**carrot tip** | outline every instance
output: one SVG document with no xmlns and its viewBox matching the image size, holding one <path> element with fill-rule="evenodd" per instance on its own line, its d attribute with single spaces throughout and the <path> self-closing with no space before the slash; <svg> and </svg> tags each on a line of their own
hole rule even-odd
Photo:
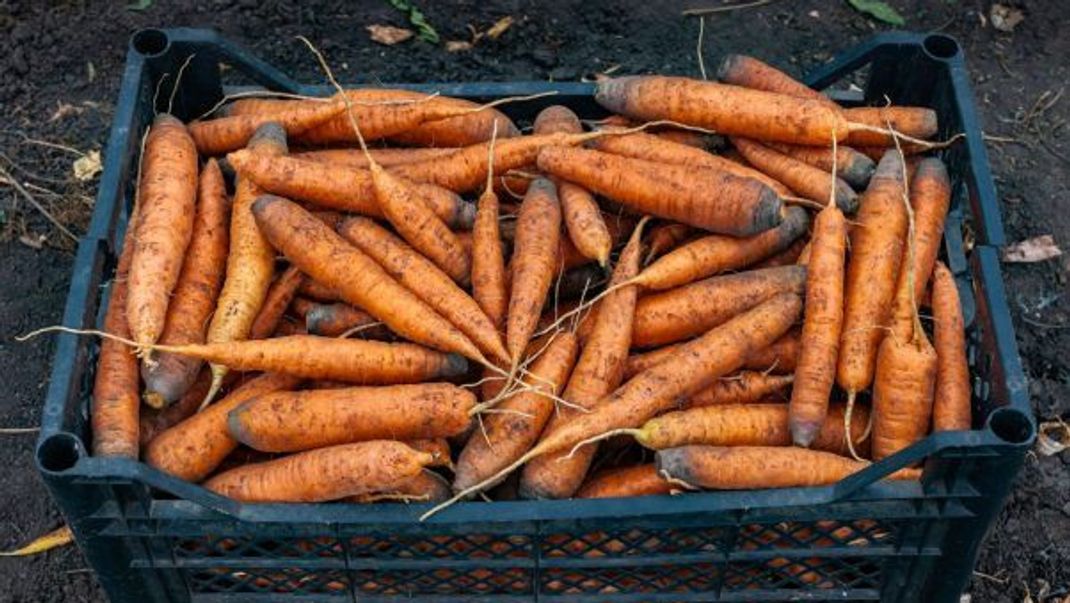
<svg viewBox="0 0 1070 603">
<path fill-rule="evenodd" d="M 442 374 L 443 377 L 451 377 L 463 375 L 468 372 L 468 362 L 466 358 L 456 353 L 448 353 L 446 364 Z"/>
<path fill-rule="evenodd" d="M 817 435 L 821 427 L 820 423 L 808 421 L 793 421 L 791 425 L 792 438 L 795 445 L 800 447 L 809 448 L 811 444 Z"/>
<path fill-rule="evenodd" d="M 154 391 L 146 391 L 143 397 L 145 404 L 154 409 L 161 409 L 168 405 L 168 401 L 161 393 Z"/>
</svg>

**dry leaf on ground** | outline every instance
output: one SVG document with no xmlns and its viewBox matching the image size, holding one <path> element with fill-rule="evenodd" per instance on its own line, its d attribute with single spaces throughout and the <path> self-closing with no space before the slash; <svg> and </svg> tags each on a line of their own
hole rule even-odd
<svg viewBox="0 0 1070 603">
<path fill-rule="evenodd" d="M 1007 246 L 1003 250 L 1003 261 L 1010 263 L 1027 263 L 1044 261 L 1061 255 L 1062 251 L 1055 243 L 1053 235 L 1047 234 L 1020 241 Z"/>
<path fill-rule="evenodd" d="M 990 12 L 990 19 L 993 27 L 1000 31 L 1011 32 L 1023 21 L 1025 17 L 1022 10 L 997 3 L 992 5 Z"/>
<path fill-rule="evenodd" d="M 81 181 L 89 181 L 102 171 L 101 156 L 99 150 L 93 150 L 73 162 L 72 167 L 75 178 Z"/>
<path fill-rule="evenodd" d="M 65 525 L 53 531 L 39 537 L 30 543 L 16 550 L 0 552 L 0 556 L 27 556 L 36 554 L 71 543 L 73 540 L 73 535 L 68 525 Z"/>
<path fill-rule="evenodd" d="M 410 39 L 415 35 L 414 31 L 408 29 L 385 25 L 374 24 L 366 27 L 370 34 L 371 39 L 376 42 L 384 45 L 391 46 Z"/>
<path fill-rule="evenodd" d="M 1070 447 L 1070 425 L 1060 419 L 1041 423 L 1038 427 L 1036 446 L 1037 452 L 1044 456 L 1053 456 L 1060 453 Z"/>
</svg>

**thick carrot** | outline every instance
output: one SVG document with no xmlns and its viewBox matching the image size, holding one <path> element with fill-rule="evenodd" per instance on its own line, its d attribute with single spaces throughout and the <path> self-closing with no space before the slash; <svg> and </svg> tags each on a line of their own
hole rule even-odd
<svg viewBox="0 0 1070 603">
<path fill-rule="evenodd" d="M 472 231 L 471 275 L 472 289 L 472 296 L 497 330 L 503 331 L 509 302 L 508 279 L 506 270 L 499 225 L 500 206 L 498 197 L 492 188 L 486 188 L 478 199 L 476 216 Z"/>
<path fill-rule="evenodd" d="M 336 302 L 341 300 L 340 296 L 337 292 L 322 284 L 306 276 L 298 287 L 298 294 L 304 297 L 309 298 L 323 302 Z"/>
<path fill-rule="evenodd" d="M 422 471 L 433 460 L 430 454 L 415 451 L 401 442 L 376 440 L 313 450 L 262 463 L 243 466 L 215 476 L 203 484 L 207 489 L 241 502 L 323 502 L 367 493 L 390 491 Z"/>
<path fill-rule="evenodd" d="M 210 156 L 224 154 L 241 148 L 247 144 L 258 129 L 266 123 L 277 123 L 284 129 L 286 135 L 293 136 L 321 124 L 342 113 L 346 105 L 341 102 L 311 102 L 309 103 L 292 103 L 276 113 L 256 115 L 252 114 L 230 116 L 204 121 L 197 121 L 189 124 L 189 132 L 199 153 Z"/>
<path fill-rule="evenodd" d="M 388 167 L 430 159 L 440 158 L 456 151 L 456 148 L 378 148 L 369 150 L 372 159 L 383 167 Z M 370 164 L 367 156 L 361 149 L 345 148 L 337 148 L 302 152 L 294 155 L 297 159 L 311 160 L 330 164 L 343 165 L 351 168 L 362 169 L 368 169 Z"/>
<path fill-rule="evenodd" d="M 583 186 L 592 192 L 604 195 L 633 210 L 673 220 L 715 232 L 739 236 L 752 235 L 776 226 L 781 220 L 781 200 L 772 189 L 757 181 L 738 177 L 726 172 L 707 168 L 663 164 L 584 149 L 553 146 L 543 148 L 538 154 L 538 166 L 543 171 Z"/>
<path fill-rule="evenodd" d="M 508 353 L 514 364 L 518 362 L 533 333 L 551 285 L 555 271 L 560 234 L 561 210 L 554 185 L 548 180 L 541 178 L 533 182 L 523 200 L 517 219 L 513 258 L 510 265 L 511 275 L 511 288 L 506 328 L 506 336 Z"/>
<path fill-rule="evenodd" d="M 724 58 L 717 71 L 717 79 L 727 84 L 801 98 L 810 99 L 837 110 L 841 107 L 826 96 L 789 76 L 784 72 L 750 56 L 737 54 L 729 54 Z"/>
<path fill-rule="evenodd" d="M 228 154 L 227 160 L 239 174 L 250 179 L 267 192 L 303 201 L 323 207 L 379 218 L 385 217 L 376 200 L 372 176 L 369 171 L 296 158 L 259 155 L 243 150 Z M 437 216 L 453 228 L 470 228 L 474 214 L 470 205 L 464 202 L 454 193 L 433 185 L 413 184 L 414 188 Z"/>
<path fill-rule="evenodd" d="M 169 298 L 178 281 L 183 260 L 192 235 L 196 204 L 198 177 L 197 152 L 184 124 L 168 114 L 160 114 L 155 119 L 145 140 L 138 194 L 136 225 L 125 302 L 126 319 L 131 336 L 139 345 L 156 343 L 164 328 Z"/>
<path fill-rule="evenodd" d="M 93 437 L 92 452 L 94 456 L 138 458 L 139 440 L 139 418 L 140 408 L 138 362 L 133 350 L 117 341 L 105 339 L 100 344 L 90 410 L 91 432 Z M 129 337 L 126 315 L 126 301 L 129 270 L 135 245 L 136 207 L 128 223 L 111 288 L 111 293 L 103 323 L 104 331 L 123 337 Z"/>
<path fill-rule="evenodd" d="M 790 404 L 790 420 L 794 443 L 804 447 L 809 446 L 824 422 L 835 377 L 843 324 L 845 255 L 846 251 L 847 225 L 842 212 L 835 206 L 829 205 L 816 217 L 811 244 L 811 256 L 807 264 L 806 302 L 800 350 Z"/>
<path fill-rule="evenodd" d="M 937 367 L 933 416 L 933 431 L 971 429 L 971 413 L 970 377 L 967 360 L 964 321 L 957 288 L 951 272 L 942 263 L 937 262 L 933 275 L 932 304 L 934 323 L 934 338 L 937 357 Z"/>
<path fill-rule="evenodd" d="M 251 208 L 261 190 L 248 178 L 240 173 L 236 180 L 235 194 L 231 215 L 226 275 L 206 336 L 207 343 L 219 343 L 247 339 L 266 298 L 274 272 L 275 252 L 257 226 Z M 256 156 L 277 156 L 287 153 L 285 132 L 277 123 L 268 123 L 256 131 L 249 143 L 248 152 Z M 213 366 L 213 386 L 206 398 L 206 404 L 215 395 L 226 372 L 226 367 Z"/>
<path fill-rule="evenodd" d="M 636 282 L 646 289 L 663 290 L 685 285 L 722 272 L 746 267 L 760 260 L 785 249 L 805 233 L 809 223 L 808 213 L 800 207 L 791 207 L 786 210 L 783 221 L 777 226 L 764 232 L 744 238 L 738 238 L 722 235 L 709 235 L 690 242 L 666 254 L 645 268 L 636 278 Z"/>
<path fill-rule="evenodd" d="M 227 432 L 227 416 L 230 411 L 245 402 L 258 396 L 277 391 L 292 389 L 299 384 L 300 378 L 280 374 L 266 373 L 246 383 L 218 402 L 161 433 L 149 442 L 145 451 L 145 461 L 151 466 L 188 481 L 199 482 L 210 474 L 239 444 Z"/>
<path fill-rule="evenodd" d="M 949 177 L 945 166 L 939 158 L 929 157 L 921 161 L 910 181 L 910 199 L 914 214 L 914 235 L 913 239 L 914 253 L 914 299 L 921 299 L 929 282 L 942 240 L 945 221 L 950 203 L 951 189 Z M 902 269 L 900 278 L 906 278 L 907 271 Z"/>
<path fill-rule="evenodd" d="M 684 340 L 702 333 L 782 292 L 803 293 L 807 277 L 807 268 L 799 266 L 784 266 L 713 277 L 681 287 L 646 296 L 640 299 L 636 307 L 631 344 L 636 347 L 653 347 Z"/>
<path fill-rule="evenodd" d="M 801 196 L 824 205 L 830 197 L 830 181 L 828 173 L 790 156 L 779 152 L 758 142 L 744 138 L 732 137 L 733 144 L 750 164 L 786 185 Z M 846 182 L 837 177 L 834 186 L 834 196 L 836 204 L 846 213 L 853 213 L 857 210 L 858 196 Z"/>
<path fill-rule="evenodd" d="M 607 264 L 612 245 L 612 240 L 597 203 L 592 195 L 584 188 L 575 184 L 558 180 L 555 183 L 561 203 L 563 218 L 569 237 L 577 249 L 586 257 L 596 261 L 604 268 Z M 534 124 L 534 134 L 569 133 L 577 134 L 583 131 L 580 121 L 570 109 L 559 105 L 553 105 L 540 112 L 536 117 Z"/>
<path fill-rule="evenodd" d="M 519 458 L 536 443 L 555 407 L 555 401 L 546 395 L 557 396 L 572 372 L 579 346 L 577 338 L 572 333 L 562 332 L 557 335 L 530 367 L 531 375 L 523 379 L 531 389 L 521 391 L 507 398 L 494 407 L 495 412 L 483 418 L 483 427 L 470 438 L 459 455 L 455 470 L 454 491 L 461 491 L 490 477 Z"/>
<path fill-rule="evenodd" d="M 681 245 L 694 235 L 696 231 L 693 227 L 683 224 L 669 222 L 652 228 L 647 243 L 647 253 L 643 263 L 647 264 Z"/>
<path fill-rule="evenodd" d="M 632 337 L 632 326 L 638 292 L 635 286 L 623 286 L 609 294 L 598 303 L 591 331 L 585 340 L 584 349 L 561 397 L 582 408 L 588 409 L 619 386 L 623 379 L 628 350 Z M 573 495 L 582 484 L 597 449 L 593 446 L 588 446 L 568 459 L 564 454 L 535 459 L 525 468 L 521 478 L 520 493 L 527 498 L 565 498 Z M 625 283 L 638 272 L 641 258 L 641 242 L 643 221 L 634 230 L 615 268 L 611 285 Z M 581 411 L 563 406 L 546 426 L 546 434 L 550 434 L 573 420 Z"/>
<path fill-rule="evenodd" d="M 872 411 L 873 419 L 872 454 L 874 459 L 878 460 L 891 455 L 921 439 L 928 433 L 932 414 L 937 364 L 937 355 L 922 330 L 916 329 L 914 338 L 904 339 L 890 335 L 881 342 L 875 370 Z"/>
<path fill-rule="evenodd" d="M 253 212 L 258 225 L 271 244 L 307 275 L 339 293 L 344 300 L 363 309 L 383 322 L 393 331 L 413 341 L 446 351 L 456 352 L 478 361 L 484 360 L 476 346 L 457 329 L 384 271 L 378 264 L 295 203 L 274 196 L 263 196 L 254 203 Z"/>
<path fill-rule="evenodd" d="M 783 397 L 783 391 L 795 380 L 793 375 L 777 375 L 754 371 L 743 371 L 721 378 L 713 384 L 690 397 L 682 406 L 688 408 L 730 404 L 745 404 Z"/>
<path fill-rule="evenodd" d="M 361 441 L 384 439 L 411 439 L 449 437 L 465 431 L 471 422 L 471 412 L 476 402 L 474 393 L 447 383 L 305 390 L 298 392 L 279 392 L 260 396 L 245 403 L 231 411 L 228 416 L 228 430 L 234 439 L 254 449 L 269 452 L 292 452 Z"/>
<path fill-rule="evenodd" d="M 844 116 L 849 122 L 885 129 L 890 125 L 898 134 L 920 139 L 928 139 L 938 132 L 938 120 L 934 110 L 923 107 L 896 106 L 886 107 L 858 107 L 844 110 Z M 847 144 L 854 146 L 879 146 L 892 147 L 895 143 L 890 134 L 865 130 L 853 129 L 847 139 Z"/>
<path fill-rule="evenodd" d="M 390 137 L 391 142 L 402 145 L 411 146 L 444 147 L 448 148 L 469 146 L 490 140 L 496 122 L 497 126 L 497 137 L 502 139 L 520 136 L 520 131 L 510 119 L 496 109 L 490 108 L 484 110 L 454 117 L 426 122 L 403 133 Z M 479 106 L 474 103 L 460 99 L 445 97 L 442 99 L 466 108 Z"/>
<path fill-rule="evenodd" d="M 178 345 L 204 342 L 208 322 L 215 308 L 217 296 L 222 285 L 228 252 L 230 207 L 222 175 L 214 158 L 208 161 L 201 173 L 198 191 L 198 201 L 192 236 L 173 295 L 168 306 L 167 319 L 159 341 L 166 345 Z M 179 400 L 194 382 L 203 364 L 201 360 L 164 353 L 157 356 L 153 364 L 142 366 L 142 374 L 145 384 L 144 400 L 151 407 L 160 408 Z"/>
<path fill-rule="evenodd" d="M 290 305 L 302 283 L 306 280 L 303 274 L 294 266 L 289 266 L 277 277 L 268 290 L 259 312 L 254 320 L 249 333 L 249 339 L 263 339 L 269 337 L 275 330 L 287 309 Z"/>
<path fill-rule="evenodd" d="M 343 223 L 339 230 L 342 236 L 377 262 L 387 274 L 399 282 L 435 311 L 452 323 L 482 351 L 493 358 L 504 362 L 509 358 L 497 329 L 475 300 L 456 285 L 448 275 L 397 237 L 367 218 L 354 217 Z"/>
<path fill-rule="evenodd" d="M 640 465 L 617 467 L 601 471 L 592 475 L 576 493 L 576 498 L 618 498 L 670 494 L 673 489 L 673 485 L 660 477 L 653 463 Z"/>
<path fill-rule="evenodd" d="M 361 329 L 357 332 L 361 338 L 380 339 L 389 332 L 385 329 L 371 327 L 378 322 L 373 316 L 348 304 L 342 303 L 332 304 L 312 304 L 308 307 L 304 317 L 306 329 L 309 334 L 330 337 L 337 337 L 355 329 Z"/>
<path fill-rule="evenodd" d="M 875 168 L 875 162 L 865 154 L 845 145 L 837 145 L 835 156 L 835 165 L 837 175 L 853 187 L 861 189 L 867 185 Z M 792 145 L 781 143 L 766 143 L 770 147 L 779 152 L 806 163 L 828 174 L 833 166 L 833 154 L 830 148 L 807 146 Z"/>
<path fill-rule="evenodd" d="M 658 451 L 654 457 L 658 471 L 672 479 L 696 487 L 711 489 L 736 490 L 816 486 L 832 484 L 867 467 L 869 462 L 857 461 L 828 452 L 789 447 L 748 446 L 732 447 L 706 446 L 684 446 Z M 894 480 L 911 480 L 920 478 L 920 471 L 904 468 L 888 477 Z"/>
<path fill-rule="evenodd" d="M 604 80 L 599 83 L 595 95 L 596 101 L 611 111 L 642 120 L 670 120 L 689 125 L 712 129 L 721 134 L 800 144 L 827 145 L 834 135 L 841 142 L 848 135 L 848 124 L 841 111 L 818 100 L 805 99 L 729 85 L 677 77 L 651 76 L 631 76 Z"/>
<path fill-rule="evenodd" d="M 442 502 L 451 496 L 450 483 L 442 476 L 428 469 L 424 469 L 419 473 L 382 492 L 369 493 L 344 498 L 344 502 L 363 504 L 390 502 L 421 502 Z"/>
<path fill-rule="evenodd" d="M 883 157 L 862 199 L 850 241 L 851 253 L 846 272 L 843 326 L 837 368 L 837 384 L 850 394 L 866 389 L 872 382 L 878 347 L 884 335 L 894 301 L 896 284 L 908 228 L 908 216 L 903 200 L 902 164 L 897 153 L 892 150 Z"/>
</svg>

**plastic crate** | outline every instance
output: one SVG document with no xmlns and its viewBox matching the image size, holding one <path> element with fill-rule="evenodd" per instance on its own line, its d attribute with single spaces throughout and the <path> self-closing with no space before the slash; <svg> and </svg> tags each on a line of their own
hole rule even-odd
<svg viewBox="0 0 1070 603">
<path fill-rule="evenodd" d="M 743 601 L 814 600 L 955 601 L 968 580 L 981 540 L 1004 500 L 1036 432 L 1000 273 L 997 248 L 1005 239 L 961 51 L 947 35 L 883 34 L 841 56 L 807 80 L 820 88 L 854 79 L 862 84 L 856 102 L 877 101 L 887 96 L 895 103 L 928 105 L 939 112 L 942 136 L 964 131 L 965 140 L 942 152 L 953 177 L 953 199 L 943 252 L 960 285 L 966 314 L 973 385 L 974 431 L 938 433 L 832 486 L 590 501 L 526 501 L 459 504 L 421 523 L 418 518 L 427 505 L 241 505 L 131 460 L 89 457 L 88 402 L 97 344 L 93 339 L 60 334 L 36 452 L 39 469 L 105 590 L 114 601 L 277 601 L 283 593 L 303 600 L 546 601 Z M 132 195 L 140 135 L 150 120 L 158 82 L 193 54 L 172 111 L 182 118 L 198 115 L 222 97 L 219 63 L 267 88 L 302 94 L 329 94 L 329 88 L 299 84 L 208 30 L 142 30 L 132 38 L 92 226 L 78 249 L 63 322 L 74 328 L 97 324 Z M 569 105 L 583 117 L 601 117 L 588 83 L 524 83 L 429 84 L 411 87 L 480 100 L 556 89 L 558 96 L 502 108 L 524 121 L 550 102 Z M 882 475 L 925 459 L 922 482 L 880 482 Z M 965 247 L 962 232 L 972 230 L 974 242 Z M 835 95 L 850 102 L 851 91 Z"/>
</svg>

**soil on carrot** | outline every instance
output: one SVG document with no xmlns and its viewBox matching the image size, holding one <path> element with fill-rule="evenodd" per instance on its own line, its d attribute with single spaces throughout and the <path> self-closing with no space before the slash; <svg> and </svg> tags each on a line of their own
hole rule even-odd
<svg viewBox="0 0 1070 603">
<path fill-rule="evenodd" d="M 0 14 L 0 165 L 72 230 L 83 233 L 95 180 L 85 185 L 71 175 L 75 153 L 26 141 L 26 137 L 65 145 L 84 153 L 105 146 L 129 36 L 140 27 L 211 26 L 302 80 L 321 80 L 314 60 L 295 36 L 306 35 L 320 47 L 344 81 L 578 80 L 602 73 L 623 74 L 653 72 L 699 76 L 695 50 L 699 22 L 679 16 L 674 3 L 625 0 L 595 3 L 572 0 L 414 1 L 445 40 L 470 40 L 469 25 L 483 31 L 505 15 L 515 21 L 497 40 L 481 38 L 470 51 L 452 52 L 414 39 L 389 48 L 371 41 L 364 27 L 373 24 L 408 26 L 403 16 L 381 0 L 297 2 L 214 1 L 150 3 L 145 10 L 128 9 L 125 2 L 6 3 Z M 1049 233 L 1066 249 L 1070 244 L 1067 172 L 1070 156 L 1066 125 L 1070 117 L 1070 95 L 1061 96 L 1070 68 L 1070 15 L 1059 0 L 1002 0 L 1025 17 L 1011 32 L 997 31 L 990 16 L 992 1 L 934 3 L 921 0 L 889 0 L 906 19 L 906 30 L 948 32 L 963 43 L 986 134 L 1009 242 Z M 11 336 L 60 319 L 72 262 L 71 246 L 7 184 L 0 184 L 0 371 L 8 393 L 0 409 L 0 428 L 37 425 L 50 367 L 52 342 L 45 338 L 19 345 Z M 983 548 L 969 592 L 975 602 L 1023 601 L 1027 588 L 1035 598 L 1049 584 L 1047 601 L 1065 598 L 1070 588 L 1070 455 L 1028 458 L 1013 494 Z M 746 52 L 800 74 L 887 26 L 851 10 L 846 2 L 800 0 L 720 13 L 706 19 L 706 69 L 712 74 L 724 52 Z M 1067 285 L 1070 255 L 1040 263 L 1004 265 L 1004 276 L 1033 400 L 1040 421 L 1070 414 L 1070 297 Z M 0 435 L 0 548 L 13 548 L 62 522 L 33 465 L 34 435 Z M 70 547 L 28 559 L 0 559 L 0 599 L 14 601 L 102 601 L 104 597 L 78 550 Z M 718 0 L 690 0 L 685 4 L 723 6 Z"/>
</svg>

